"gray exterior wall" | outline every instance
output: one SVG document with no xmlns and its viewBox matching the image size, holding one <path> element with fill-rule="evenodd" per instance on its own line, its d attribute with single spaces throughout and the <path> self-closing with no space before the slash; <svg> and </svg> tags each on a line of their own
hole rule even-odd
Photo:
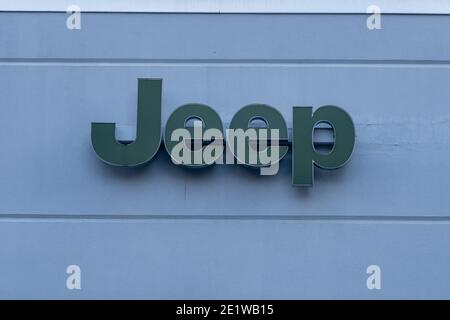
<svg viewBox="0 0 450 320">
<path fill-rule="evenodd" d="M 0 297 L 77 298 L 450 298 L 450 254 L 448 247 L 450 240 L 450 175 L 450 90 L 450 17 L 446 15 L 382 15 L 382 30 L 367 30 L 365 14 L 205 14 L 83 13 L 81 30 L 67 30 L 65 13 L 2 12 L 0 18 L 0 128 L 3 150 L 0 163 Z M 114 168 L 99 162 L 90 144 L 90 123 L 97 121 L 133 125 L 136 117 L 137 78 L 163 78 L 163 125 L 174 108 L 189 102 L 207 103 L 219 113 L 224 123 L 229 123 L 234 113 L 248 103 L 262 102 L 278 108 L 292 128 L 292 106 L 340 105 L 351 114 L 356 125 L 356 148 L 350 163 L 335 172 L 317 170 L 314 188 L 294 188 L 291 184 L 291 153 L 284 158 L 277 176 L 263 177 L 240 166 L 218 166 L 202 170 L 188 170 L 174 166 L 162 150 L 148 166 L 136 169 Z M 65 288 L 65 268 L 72 263 L 82 267 L 82 291 L 70 291 Z M 373 263 L 382 268 L 382 290 L 366 289 L 366 268 Z"/>
</svg>

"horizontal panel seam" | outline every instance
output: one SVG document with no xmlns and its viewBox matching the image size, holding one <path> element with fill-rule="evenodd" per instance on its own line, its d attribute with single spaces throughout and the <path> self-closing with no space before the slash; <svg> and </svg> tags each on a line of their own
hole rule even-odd
<svg viewBox="0 0 450 320">
<path fill-rule="evenodd" d="M 82 10 L 82 12 L 92 14 L 172 14 L 179 14 L 212 15 L 293 15 L 370 15 L 366 11 L 362 10 L 349 11 L 351 10 L 341 11 L 293 11 L 281 10 L 275 11 L 264 11 L 226 10 L 187 10 L 183 11 L 157 10 L 138 10 L 134 11 L 128 10 L 115 11 L 111 10 Z M 435 11 L 426 11 L 422 12 L 416 11 L 386 11 L 380 13 L 383 15 L 400 15 L 404 16 L 407 15 L 416 16 L 420 15 L 429 16 L 435 16 L 450 15 L 450 12 L 446 11 L 439 12 Z M 61 10 L 8 10 L 2 9 L 0 13 L 17 13 L 38 14 L 42 13 L 51 14 L 67 14 L 67 11 Z"/>
<path fill-rule="evenodd" d="M 120 66 L 192 66 L 197 67 L 208 66 L 212 67 L 229 66 L 246 66 L 250 67 L 269 66 L 278 67 L 305 66 L 318 67 L 322 66 L 365 67 L 415 67 L 419 66 L 432 67 L 446 67 L 450 66 L 450 60 L 418 60 L 410 59 L 399 60 L 393 59 L 389 60 L 353 59 L 255 59 L 151 59 L 129 58 L 125 59 L 107 58 L 0 58 L 0 66 L 6 66 L 13 65 L 22 66 L 88 66 L 97 67 Z"/>
<path fill-rule="evenodd" d="M 187 214 L 179 215 L 162 215 L 140 214 L 47 214 L 33 213 L 31 214 L 0 214 L 0 221 L 5 220 L 71 220 L 69 221 L 78 220 L 126 220 L 130 221 L 137 220 L 235 220 L 250 221 L 254 220 L 281 221 L 327 222 L 336 222 L 387 223 L 450 223 L 450 216 L 394 216 L 376 215 L 364 216 L 338 215 L 334 216 L 330 215 L 275 215 L 271 214 L 265 215 L 254 215 L 250 214 L 244 215 L 191 215 Z"/>
</svg>

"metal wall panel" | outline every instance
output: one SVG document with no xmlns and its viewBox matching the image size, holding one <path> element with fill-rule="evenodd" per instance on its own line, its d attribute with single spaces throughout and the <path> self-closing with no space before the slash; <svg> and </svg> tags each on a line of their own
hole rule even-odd
<svg viewBox="0 0 450 320">
<path fill-rule="evenodd" d="M 366 26 L 366 15 L 144 14 L 82 14 L 82 30 L 66 30 L 64 13 L 0 13 L 0 128 L 3 153 L 0 157 L 0 297 L 227 298 L 377 298 L 448 297 L 448 226 L 450 211 L 449 189 L 450 79 L 449 15 L 383 15 L 381 30 L 369 31 Z M 292 107 L 302 105 L 317 107 L 327 104 L 340 105 L 352 115 L 357 129 L 356 149 L 348 166 L 333 172 L 317 170 L 314 188 L 294 188 L 291 184 L 291 157 L 289 152 L 276 176 L 264 177 L 239 166 L 217 166 L 203 170 L 187 170 L 173 166 L 163 150 L 145 168 L 131 169 L 109 167 L 98 160 L 90 144 L 90 123 L 98 120 L 132 126 L 136 119 L 137 78 L 163 78 L 163 124 L 174 108 L 189 102 L 205 103 L 216 109 L 226 124 L 241 106 L 259 101 L 278 108 L 292 128 Z M 83 269 L 83 290 L 71 292 L 65 288 L 65 266 L 78 263 Z M 367 265 L 379 264 L 383 271 L 383 289 L 371 291 L 365 287 Z"/>
</svg>

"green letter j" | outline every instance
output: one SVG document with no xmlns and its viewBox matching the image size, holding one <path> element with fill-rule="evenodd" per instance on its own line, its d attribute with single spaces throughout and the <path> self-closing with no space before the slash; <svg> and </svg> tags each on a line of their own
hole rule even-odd
<svg viewBox="0 0 450 320">
<path fill-rule="evenodd" d="M 128 144 L 124 144 L 117 141 L 115 137 L 116 123 L 91 123 L 91 137 L 92 145 L 98 157 L 103 161 L 109 164 L 119 166 L 136 166 L 144 164 L 152 159 L 159 149 L 161 138 L 161 103 L 162 79 L 138 79 L 138 99 L 136 140 Z"/>
</svg>

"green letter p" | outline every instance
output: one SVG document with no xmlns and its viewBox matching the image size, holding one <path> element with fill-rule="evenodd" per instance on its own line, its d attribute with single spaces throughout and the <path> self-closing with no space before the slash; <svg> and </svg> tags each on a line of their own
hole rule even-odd
<svg viewBox="0 0 450 320">
<path fill-rule="evenodd" d="M 293 134 L 292 151 L 293 157 L 292 161 L 293 165 L 293 185 L 298 186 L 312 186 L 314 181 L 314 165 L 324 169 L 336 169 L 344 165 L 349 159 L 353 151 L 355 140 L 355 128 L 352 120 L 348 114 L 341 108 L 334 106 L 323 106 L 316 110 L 313 115 L 311 107 L 293 107 Z M 319 153 L 314 149 L 313 138 L 314 127 L 319 123 L 324 122 L 330 124 L 334 131 L 334 146 L 330 153 L 326 154 Z"/>
</svg>

